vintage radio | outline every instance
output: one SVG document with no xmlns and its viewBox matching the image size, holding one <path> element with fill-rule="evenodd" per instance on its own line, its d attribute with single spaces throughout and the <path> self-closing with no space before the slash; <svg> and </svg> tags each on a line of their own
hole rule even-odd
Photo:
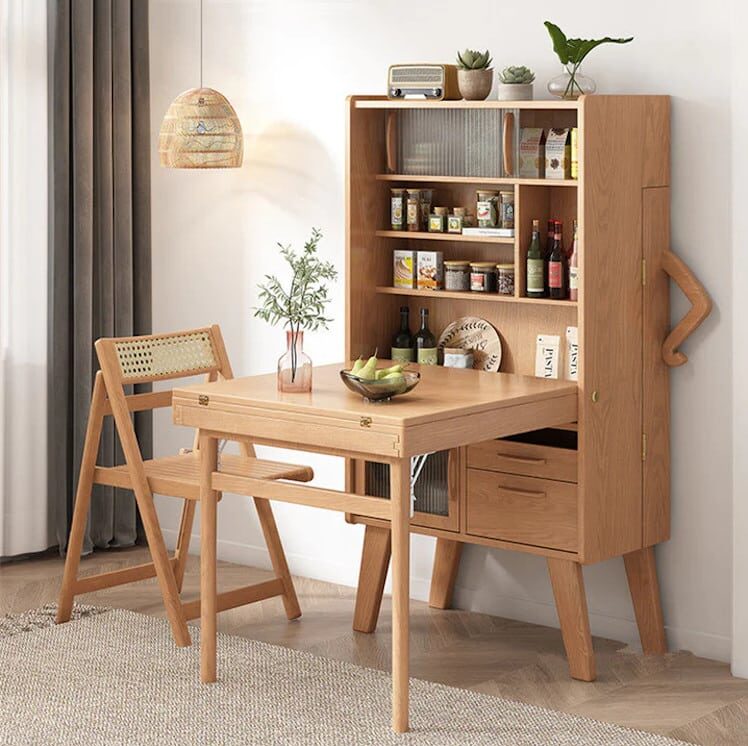
<svg viewBox="0 0 748 746">
<path fill-rule="evenodd" d="M 410 95 L 420 95 L 433 100 L 461 100 L 457 84 L 457 70 L 455 65 L 449 64 L 426 64 L 398 64 L 389 66 L 387 96 L 392 99 L 402 99 Z"/>
</svg>

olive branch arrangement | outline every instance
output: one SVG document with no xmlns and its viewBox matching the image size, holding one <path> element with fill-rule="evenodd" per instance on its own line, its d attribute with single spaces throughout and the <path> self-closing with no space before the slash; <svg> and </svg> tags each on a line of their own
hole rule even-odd
<svg viewBox="0 0 748 746">
<path fill-rule="evenodd" d="M 576 79 L 576 74 L 581 63 L 590 52 L 599 45 L 606 43 L 625 44 L 632 41 L 634 37 L 620 38 L 605 37 L 593 40 L 574 38 L 567 38 L 563 31 L 556 25 L 546 20 L 544 24 L 547 29 L 553 43 L 553 48 L 561 63 L 566 69 L 570 77 L 562 98 L 575 98 L 583 92 Z"/>
<path fill-rule="evenodd" d="M 288 245 L 277 244 L 292 273 L 290 289 L 286 291 L 278 278 L 274 275 L 265 275 L 266 282 L 258 285 L 260 306 L 253 308 L 254 315 L 273 325 L 283 322 L 283 327 L 291 330 L 292 381 L 295 380 L 297 365 L 296 343 L 301 330 L 317 331 L 320 327 L 327 329 L 331 319 L 324 316 L 325 308 L 330 300 L 326 280 L 331 281 L 337 279 L 338 273 L 333 263 L 320 260 L 317 253 L 322 234 L 317 228 L 313 228 L 311 236 L 304 245 L 303 251 L 297 253 Z"/>
</svg>

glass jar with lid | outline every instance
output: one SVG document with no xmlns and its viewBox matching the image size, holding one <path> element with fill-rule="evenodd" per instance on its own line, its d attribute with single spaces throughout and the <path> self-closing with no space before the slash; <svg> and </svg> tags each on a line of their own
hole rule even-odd
<svg viewBox="0 0 748 746">
<path fill-rule="evenodd" d="M 515 269 L 513 263 L 502 263 L 496 265 L 497 283 L 497 290 L 499 294 L 512 296 L 514 295 L 515 279 Z"/>
<path fill-rule="evenodd" d="M 477 198 L 476 207 L 477 221 L 478 227 L 496 227 L 498 222 L 497 209 L 498 191 L 482 190 L 478 190 L 476 194 Z"/>
<path fill-rule="evenodd" d="M 444 261 L 445 275 L 445 290 L 458 291 L 466 291 L 470 290 L 470 263 L 466 260 L 449 260 Z"/>
<path fill-rule="evenodd" d="M 496 266 L 494 262 L 472 262 L 470 265 L 470 290 L 476 292 L 489 293 L 496 292 Z"/>
</svg>

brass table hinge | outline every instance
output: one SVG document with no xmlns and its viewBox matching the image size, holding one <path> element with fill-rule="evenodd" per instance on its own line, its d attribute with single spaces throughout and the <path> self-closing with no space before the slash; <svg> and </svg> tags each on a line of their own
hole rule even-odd
<svg viewBox="0 0 748 746">
<path fill-rule="evenodd" d="M 367 416 L 362 416 L 359 423 L 361 428 L 370 428 L 372 423 L 372 418 Z"/>
<path fill-rule="evenodd" d="M 642 433 L 641 455 L 642 461 L 645 461 L 647 456 L 647 437 L 646 433 Z"/>
<path fill-rule="evenodd" d="M 646 286 L 646 259 L 642 258 L 641 269 L 642 273 L 641 280 L 642 286 Z"/>
<path fill-rule="evenodd" d="M 207 395 L 199 395 L 198 400 L 199 405 L 204 406 L 208 406 L 209 402 L 209 396 Z"/>
</svg>

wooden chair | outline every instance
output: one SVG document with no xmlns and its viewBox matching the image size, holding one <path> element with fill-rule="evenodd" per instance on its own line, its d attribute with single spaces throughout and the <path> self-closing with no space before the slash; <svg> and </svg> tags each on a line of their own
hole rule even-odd
<svg viewBox="0 0 748 746">
<path fill-rule="evenodd" d="M 200 615 L 200 600 L 183 604 L 180 599 L 196 504 L 199 499 L 199 468 L 196 450 L 199 432 L 195 437 L 195 451 L 182 451 L 179 455 L 143 461 L 130 414 L 172 405 L 172 390 L 126 395 L 125 386 L 185 377 L 205 373 L 209 381 L 233 376 L 219 326 L 181 332 L 138 337 L 98 339 L 95 346 L 101 369 L 95 378 L 63 579 L 57 614 L 57 623 L 69 622 L 74 596 L 81 594 L 157 576 L 172 630 L 177 646 L 187 646 L 192 642 L 185 622 Z M 94 483 L 133 490 L 152 558 L 150 563 L 112 572 L 78 578 L 80 556 Z M 276 577 L 272 580 L 220 594 L 218 600 L 219 609 L 224 610 L 273 596 L 281 596 L 288 619 L 298 618 L 301 613 L 270 504 L 267 500 L 255 498 L 254 502 Z M 222 455 L 220 467 L 222 471 L 263 479 L 309 481 L 313 476 L 312 468 L 256 459 L 252 444 L 245 441 L 240 443 L 242 456 Z M 153 493 L 183 498 L 184 502 L 175 553 L 172 558 L 168 557 L 153 501 Z M 125 465 L 113 467 L 96 466 L 96 461 L 104 416 L 113 416 L 126 461 Z"/>
</svg>

